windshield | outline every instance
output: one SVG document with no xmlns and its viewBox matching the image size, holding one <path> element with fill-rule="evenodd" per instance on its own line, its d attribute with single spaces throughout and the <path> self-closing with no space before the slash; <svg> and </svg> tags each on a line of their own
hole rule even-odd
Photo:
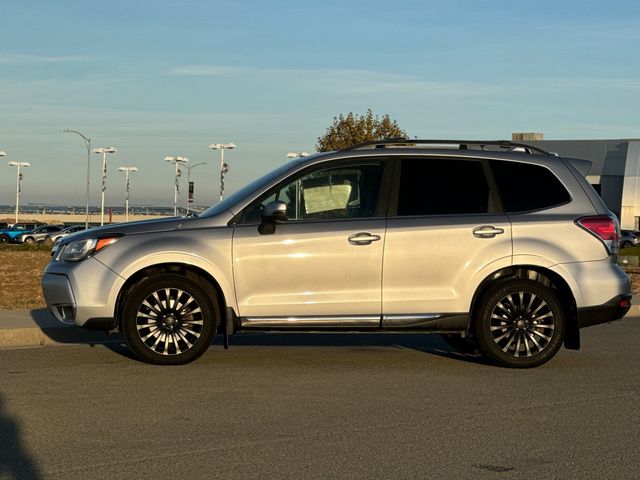
<svg viewBox="0 0 640 480">
<path fill-rule="evenodd" d="M 220 202 L 210 207 L 199 215 L 201 217 L 214 216 L 232 209 L 233 205 L 270 182 L 300 162 L 300 159 L 296 159 L 281 166 L 271 171 L 237 191 Z"/>
</svg>

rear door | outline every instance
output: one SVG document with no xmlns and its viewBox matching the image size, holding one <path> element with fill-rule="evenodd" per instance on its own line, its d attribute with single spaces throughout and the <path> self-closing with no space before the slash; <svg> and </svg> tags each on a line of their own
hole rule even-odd
<svg viewBox="0 0 640 480">
<path fill-rule="evenodd" d="M 476 158 L 416 157 L 398 158 L 395 171 L 394 190 L 387 227 L 383 267 L 383 312 L 384 316 L 453 313 L 465 313 L 469 311 L 471 300 L 479 282 L 493 271 L 511 265 L 512 255 L 511 225 L 507 217 L 501 210 L 486 161 Z"/>
</svg>

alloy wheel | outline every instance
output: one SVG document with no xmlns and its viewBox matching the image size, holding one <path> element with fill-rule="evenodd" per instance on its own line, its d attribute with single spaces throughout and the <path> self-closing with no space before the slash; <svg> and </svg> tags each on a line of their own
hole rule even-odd
<svg viewBox="0 0 640 480">
<path fill-rule="evenodd" d="M 548 347 L 553 337 L 556 326 L 556 319 L 553 311 L 547 302 L 541 297 L 530 291 L 519 291 L 506 295 L 494 305 L 490 318 L 490 331 L 491 337 L 500 350 L 505 354 L 514 357 L 531 357 L 539 354 Z"/>
<path fill-rule="evenodd" d="M 191 350 L 202 336 L 204 327 L 204 317 L 201 307 L 195 298 L 191 294 L 184 290 L 176 288 L 165 288 L 152 291 L 137 308 L 136 321 L 137 334 L 146 347 L 157 354 L 164 355 L 179 355 Z"/>
</svg>

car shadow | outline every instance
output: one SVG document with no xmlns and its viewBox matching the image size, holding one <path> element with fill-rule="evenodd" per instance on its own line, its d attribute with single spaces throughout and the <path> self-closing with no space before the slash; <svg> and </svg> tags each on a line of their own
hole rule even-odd
<svg viewBox="0 0 640 480">
<path fill-rule="evenodd" d="M 236 334 L 229 338 L 230 348 L 238 347 L 382 347 L 408 349 L 427 354 L 473 363 L 487 365 L 489 361 L 481 355 L 458 352 L 450 346 L 438 334 L 381 332 L 371 333 L 349 332 L 314 333 L 292 332 L 288 333 L 253 332 Z M 31 317 L 44 333 L 54 342 L 61 344 L 83 344 L 92 346 L 101 345 L 118 354 L 139 362 L 137 357 L 128 349 L 121 333 L 110 334 L 64 325 L 57 321 L 47 309 L 31 310 Z M 212 342 L 214 348 L 223 344 L 223 335 L 217 335 Z"/>
<path fill-rule="evenodd" d="M 2 395 L 0 397 L 0 478 L 13 478 L 18 479 L 23 478 L 36 480 L 42 478 L 40 470 L 35 459 L 31 457 L 23 442 L 20 426 L 18 421 L 6 412 Z"/>
<path fill-rule="evenodd" d="M 445 342 L 440 335 L 423 333 L 393 333 L 389 332 L 363 333 L 358 332 L 348 333 L 302 333 L 298 332 L 282 333 L 253 332 L 233 335 L 229 339 L 229 348 L 233 350 L 234 346 L 275 347 L 382 347 L 404 349 L 408 349 L 423 353 L 466 362 L 487 365 L 492 365 L 482 354 L 472 354 L 460 352 L 454 349 Z M 223 341 L 222 336 L 215 336 L 213 345 L 222 345 Z"/>
<path fill-rule="evenodd" d="M 44 334 L 53 342 L 63 344 L 87 344 L 91 345 L 118 342 L 123 342 L 123 338 L 121 334 L 108 334 L 102 331 L 92 330 L 80 328 L 70 325 L 65 325 L 60 322 L 46 309 L 36 309 L 30 311 L 31 318 Z"/>
</svg>

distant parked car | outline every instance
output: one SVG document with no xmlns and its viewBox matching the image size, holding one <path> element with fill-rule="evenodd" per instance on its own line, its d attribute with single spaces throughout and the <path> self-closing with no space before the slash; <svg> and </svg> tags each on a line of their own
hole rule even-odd
<svg viewBox="0 0 640 480">
<path fill-rule="evenodd" d="M 620 245 L 621 248 L 628 248 L 637 245 L 640 241 L 637 234 L 633 231 L 629 230 L 621 230 L 621 234 Z"/>
<path fill-rule="evenodd" d="M 86 229 L 85 225 L 73 225 L 67 227 L 63 229 L 49 234 L 44 238 L 44 242 L 49 243 L 55 244 L 59 239 L 63 238 L 72 233 L 82 231 Z"/>
<path fill-rule="evenodd" d="M 31 243 L 40 242 L 44 240 L 49 234 L 61 231 L 64 227 L 64 225 L 42 225 L 37 227 L 33 230 L 22 234 L 17 237 L 16 240 L 19 243 Z"/>
<path fill-rule="evenodd" d="M 34 223 L 16 223 L 11 227 L 0 230 L 0 243 L 5 243 L 16 242 L 16 239 L 22 234 L 30 232 L 35 229 L 38 224 Z"/>
</svg>

